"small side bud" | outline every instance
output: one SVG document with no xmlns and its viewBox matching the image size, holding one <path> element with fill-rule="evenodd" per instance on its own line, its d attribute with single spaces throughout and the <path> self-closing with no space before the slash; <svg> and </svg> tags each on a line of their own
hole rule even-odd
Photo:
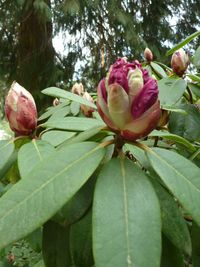
<svg viewBox="0 0 200 267">
<path fill-rule="evenodd" d="M 79 96 L 84 94 L 84 88 L 82 83 L 75 83 L 72 88 L 71 91 L 73 93 L 79 95 Z"/>
<path fill-rule="evenodd" d="M 60 104 L 60 100 L 57 98 L 56 97 L 53 101 L 53 106 L 56 106 Z"/>
<path fill-rule="evenodd" d="M 189 61 L 189 57 L 187 53 L 186 53 L 182 48 L 178 50 L 172 55 L 171 62 L 171 66 L 173 70 L 173 72 L 177 74 L 177 75 L 181 77 L 185 72 L 186 71 L 188 66 L 190 62 Z"/>
<path fill-rule="evenodd" d="M 144 51 L 144 55 L 145 59 L 149 62 L 153 61 L 153 55 L 152 51 L 148 48 L 147 47 Z"/>
<path fill-rule="evenodd" d="M 81 110 L 86 117 L 92 117 L 92 113 L 94 112 L 94 109 L 88 106 L 82 104 L 80 107 L 81 107 Z M 92 103 L 94 103 L 94 101 L 90 94 L 88 92 L 84 92 L 83 97 L 85 99 Z"/>
</svg>

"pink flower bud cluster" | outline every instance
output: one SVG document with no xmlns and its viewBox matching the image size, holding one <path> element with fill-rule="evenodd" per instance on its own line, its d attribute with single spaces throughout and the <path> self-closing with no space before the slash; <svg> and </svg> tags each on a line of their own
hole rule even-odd
<svg viewBox="0 0 200 267">
<path fill-rule="evenodd" d="M 97 94 L 98 94 L 97 105 L 99 113 L 106 124 L 114 131 L 119 133 L 124 139 L 133 140 L 147 136 L 156 126 L 159 120 L 161 112 L 158 97 L 158 88 L 156 80 L 149 76 L 148 71 L 142 68 L 140 63 L 137 61 L 129 62 L 124 58 L 120 58 L 112 65 L 106 78 L 101 80 L 99 84 Z"/>
</svg>

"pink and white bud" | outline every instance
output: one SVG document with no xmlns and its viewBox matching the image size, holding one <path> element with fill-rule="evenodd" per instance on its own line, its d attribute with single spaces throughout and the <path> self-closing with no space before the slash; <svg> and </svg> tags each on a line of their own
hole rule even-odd
<svg viewBox="0 0 200 267">
<path fill-rule="evenodd" d="M 145 48 L 144 52 L 144 56 L 147 61 L 149 62 L 153 61 L 153 55 L 152 51 L 148 48 Z"/>
<path fill-rule="evenodd" d="M 79 96 L 84 94 L 84 88 L 82 83 L 75 83 L 72 88 L 71 91 L 73 93 L 79 95 Z"/>
<path fill-rule="evenodd" d="M 86 117 L 92 117 L 92 113 L 94 112 L 94 109 L 90 107 L 83 104 L 82 103 L 80 107 L 81 109 L 81 110 Z M 84 92 L 83 97 L 85 99 L 92 103 L 94 103 L 94 101 L 90 94 L 88 92 Z"/>
<path fill-rule="evenodd" d="M 13 82 L 7 96 L 6 95 L 5 106 L 5 113 L 9 123 L 11 129 L 18 135 L 30 135 L 35 129 L 37 125 L 37 110 L 34 99 L 30 93 L 16 82 Z"/>
<path fill-rule="evenodd" d="M 190 63 L 188 54 L 181 48 L 180 49 L 173 53 L 171 60 L 171 66 L 173 70 L 173 72 L 177 74 L 178 76 L 182 76 L 185 72 L 186 71 L 189 64 Z"/>
<path fill-rule="evenodd" d="M 143 69 L 138 61 L 129 62 L 123 58 L 116 61 L 110 68 L 107 78 L 100 81 L 97 92 L 98 97 L 97 100 L 97 106 L 100 115 L 104 121 L 112 130 L 120 135 L 125 139 L 131 140 L 135 140 L 139 138 L 144 137 L 150 133 L 157 125 L 160 118 L 161 112 L 158 97 L 158 90 L 157 81 L 150 77 L 147 70 Z"/>
</svg>

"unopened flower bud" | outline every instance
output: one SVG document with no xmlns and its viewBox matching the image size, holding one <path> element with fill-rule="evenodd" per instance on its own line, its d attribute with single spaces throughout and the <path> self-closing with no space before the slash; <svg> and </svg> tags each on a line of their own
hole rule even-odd
<svg viewBox="0 0 200 267">
<path fill-rule="evenodd" d="M 180 49 L 173 53 L 171 60 L 171 66 L 173 70 L 173 72 L 177 74 L 178 76 L 182 76 L 185 72 L 186 71 L 189 64 L 189 57 L 187 53 L 181 48 Z"/>
<path fill-rule="evenodd" d="M 53 101 L 53 106 L 56 106 L 60 104 L 60 100 L 57 98 L 56 97 Z"/>
<path fill-rule="evenodd" d="M 72 88 L 71 91 L 73 93 L 79 95 L 83 95 L 84 91 L 84 88 L 82 83 L 75 83 Z"/>
<path fill-rule="evenodd" d="M 158 88 L 156 80 L 149 76 L 147 70 L 143 69 L 141 65 L 138 61 L 128 62 L 126 59 L 122 58 L 116 61 L 110 68 L 109 72 L 106 78 L 101 80 L 98 87 L 97 96 L 98 94 L 97 104 L 98 110 L 100 115 L 104 121 L 113 131 L 118 133 L 122 138 L 130 140 L 135 140 L 139 138 L 144 137 L 147 135 L 156 127 L 159 120 L 161 111 L 158 96 Z"/>
<path fill-rule="evenodd" d="M 9 122 L 10 128 L 18 135 L 30 135 L 35 129 L 37 125 L 37 111 L 36 107 L 35 102 L 32 96 L 26 89 L 21 86 L 16 82 L 13 82 L 6 98 L 5 103 L 5 113 L 7 118 Z"/>
<path fill-rule="evenodd" d="M 83 104 L 79 107 L 81 107 L 81 110 L 86 117 L 92 117 L 92 113 L 94 112 L 94 109 L 90 107 Z M 88 92 L 84 92 L 83 97 L 85 99 L 92 103 L 94 103 L 94 101 L 90 94 Z"/>
<path fill-rule="evenodd" d="M 144 52 L 144 56 L 147 61 L 149 62 L 153 61 L 153 55 L 152 51 L 148 48 L 145 48 Z"/>
</svg>

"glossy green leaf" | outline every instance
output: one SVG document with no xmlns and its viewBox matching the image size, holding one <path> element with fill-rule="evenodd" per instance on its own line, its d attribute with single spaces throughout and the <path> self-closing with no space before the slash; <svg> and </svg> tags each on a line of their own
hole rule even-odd
<svg viewBox="0 0 200 267">
<path fill-rule="evenodd" d="M 88 179 L 98 166 L 104 155 L 104 149 L 95 143 L 89 142 L 85 142 L 83 143 L 70 145 L 58 151 L 53 152 L 49 157 L 44 159 L 41 163 L 37 164 L 30 174 L 27 174 L 30 178 L 25 177 L 12 187 L 0 200 L 0 248 L 4 247 L 8 244 L 23 237 L 36 229 L 55 214 L 65 203 L 71 199 L 74 195 Z"/>
<path fill-rule="evenodd" d="M 193 64 L 198 68 L 200 68 L 200 45 L 195 52 L 193 59 Z"/>
<path fill-rule="evenodd" d="M 185 267 L 184 262 L 183 256 L 181 252 L 172 244 L 168 238 L 163 235 L 162 238 L 162 252 L 161 263 L 160 267 Z"/>
<path fill-rule="evenodd" d="M 14 143 L 10 141 L 5 140 L 1 140 L 0 143 L 0 156 L 1 154 L 0 159 L 0 174 L 3 170 L 3 169 L 13 153 L 15 148 Z"/>
<path fill-rule="evenodd" d="M 45 141 L 39 140 L 35 140 L 33 139 L 31 143 L 26 144 L 20 148 L 18 155 L 18 165 L 20 174 L 22 178 L 26 177 L 28 178 L 32 171 L 37 164 L 42 161 L 47 157 L 54 151 L 54 147 Z"/>
<path fill-rule="evenodd" d="M 92 219 L 91 212 L 90 212 L 85 216 L 78 222 L 72 225 L 70 233 L 70 249 L 73 261 L 74 266 L 79 267 L 89 267 L 93 266 L 94 260 L 93 262 L 92 243 Z"/>
<path fill-rule="evenodd" d="M 173 112 L 180 113 L 184 115 L 188 114 L 187 113 L 184 109 L 179 108 L 173 105 L 172 106 L 162 105 L 161 108 L 165 110 Z"/>
<path fill-rule="evenodd" d="M 45 141 L 54 146 L 57 146 L 61 144 L 65 141 L 75 136 L 76 134 L 76 132 L 71 132 L 55 130 L 51 130 L 53 131 L 48 131 L 43 134 L 42 135 L 41 139 Z"/>
<path fill-rule="evenodd" d="M 191 255 L 191 243 L 190 234 L 182 213 L 180 208 L 175 200 L 172 195 L 168 194 L 170 193 L 165 189 L 157 182 L 155 178 L 151 178 L 152 183 L 156 192 L 160 203 L 161 209 L 162 226 L 162 230 L 165 235 L 173 244 L 175 246 L 183 253 L 188 254 L 186 255 Z"/>
<path fill-rule="evenodd" d="M 189 141 L 182 137 L 178 135 L 172 134 L 168 132 L 158 131 L 159 130 L 155 130 L 148 135 L 150 136 L 156 136 L 161 137 L 165 139 L 171 140 L 182 145 L 183 145 L 193 152 L 196 151 L 195 145 L 194 147 Z"/>
<path fill-rule="evenodd" d="M 185 91 L 186 89 L 186 83 L 183 79 L 179 78 L 178 78 L 166 77 L 168 78 L 164 78 L 158 81 L 159 94 L 159 98 L 161 105 L 174 105 L 181 97 Z"/>
<path fill-rule="evenodd" d="M 192 246 L 192 261 L 193 267 L 200 267 L 200 226 L 199 226 L 194 222 L 193 221 L 191 230 Z"/>
<path fill-rule="evenodd" d="M 200 225 L 200 208 L 199 210 L 200 202 L 200 181 L 199 177 L 200 173 L 200 169 L 190 161 L 176 153 L 165 149 L 155 148 L 147 152 L 147 154 L 153 167 L 162 180 L 165 184 L 178 200 L 182 205 L 185 209 L 188 212 L 192 215 L 194 220 Z"/>
<path fill-rule="evenodd" d="M 154 62 L 151 62 L 150 64 L 151 66 L 158 76 L 162 78 L 167 77 L 167 75 L 163 69 L 160 65 Z"/>
<path fill-rule="evenodd" d="M 196 141 L 200 140 L 200 114 L 198 108 L 197 109 L 194 105 L 188 104 L 182 104 L 181 107 L 185 109 L 187 113 L 187 115 L 185 115 L 177 113 L 172 113 L 170 116 L 169 124 L 169 128 L 170 132 L 174 134 L 179 135 L 191 141 Z"/>
<path fill-rule="evenodd" d="M 95 193 L 93 208 L 93 249 L 96 267 L 125 267 L 129 266 L 146 267 L 156 267 L 160 266 L 161 241 L 161 233 L 160 210 L 157 198 L 151 184 L 141 169 L 127 159 L 119 159 L 115 158 L 110 161 L 102 170 L 98 178 Z"/>
<path fill-rule="evenodd" d="M 64 130 L 79 131 L 84 131 L 92 128 L 96 126 L 101 126 L 105 125 L 100 121 L 95 119 L 89 118 L 71 117 L 67 117 L 65 118 L 57 119 L 49 121 L 45 122 L 47 123 L 42 124 L 43 127 L 60 129 Z"/>
<path fill-rule="evenodd" d="M 48 120 L 48 121 L 57 119 L 58 118 L 63 118 L 69 114 L 70 112 L 70 108 L 71 107 L 67 106 L 63 108 L 58 110 L 52 114 Z"/>
<path fill-rule="evenodd" d="M 46 267 L 66 267 L 71 266 L 70 252 L 69 243 L 69 227 L 63 226 L 57 223 L 50 220 L 50 221 L 46 222 L 43 227 L 42 249 L 43 258 Z"/>
<path fill-rule="evenodd" d="M 124 148 L 125 148 L 126 153 L 131 153 L 131 157 L 132 155 L 141 165 L 142 166 L 146 169 L 149 169 L 150 166 L 149 161 L 146 154 L 144 150 L 141 149 L 136 146 L 129 144 L 125 144 Z"/>
<path fill-rule="evenodd" d="M 175 46 L 166 53 L 166 56 L 169 56 L 170 55 L 180 48 L 184 46 L 195 38 L 200 35 L 200 31 L 196 31 L 196 32 L 186 38 L 181 42 Z"/>
<path fill-rule="evenodd" d="M 77 103 L 83 104 L 87 106 L 89 106 L 95 109 L 97 109 L 96 105 L 87 100 L 82 97 L 77 95 L 64 90 L 60 89 L 56 87 L 51 87 L 44 89 L 42 92 L 43 94 L 55 97 L 61 98 L 68 99 L 72 101 L 79 102 Z"/>
</svg>

